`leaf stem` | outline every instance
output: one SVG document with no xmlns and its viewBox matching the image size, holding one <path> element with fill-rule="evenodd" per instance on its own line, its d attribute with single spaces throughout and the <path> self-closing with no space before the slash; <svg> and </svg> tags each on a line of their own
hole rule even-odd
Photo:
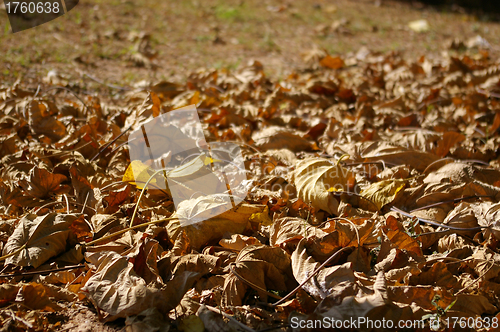
<svg viewBox="0 0 500 332">
<path fill-rule="evenodd" d="M 334 258 L 340 253 L 351 247 L 345 247 L 340 249 L 332 255 L 323 263 L 308 277 L 298 286 L 287 295 L 275 303 L 274 302 L 273 306 L 277 306 L 283 303 L 291 297 L 297 292 L 311 279 L 325 266 Z"/>
<path fill-rule="evenodd" d="M 141 191 L 141 193 L 136 204 L 136 206 L 133 213 L 130 224 L 129 226 L 132 227 L 133 223 L 134 220 L 137 213 L 140 202 L 149 183 L 158 173 L 166 171 L 164 170 L 166 169 L 162 169 L 155 171 L 149 178 L 148 180 L 144 185 Z"/>
<path fill-rule="evenodd" d="M 235 272 L 233 268 L 236 264 L 235 262 L 229 264 L 229 268 L 232 273 L 239 279 L 246 284 L 251 287 L 258 291 L 264 292 L 265 293 L 269 296 L 279 300 L 282 299 L 280 296 L 276 295 L 249 281 L 244 278 L 237 273 Z"/>
<path fill-rule="evenodd" d="M 102 238 L 97 239 L 83 244 L 87 246 L 93 245 L 97 243 L 114 237 L 118 235 L 120 235 L 128 231 L 136 229 L 141 227 L 159 223 L 167 221 L 176 220 L 182 219 L 180 218 L 175 217 L 171 217 L 169 218 L 161 219 L 144 223 L 126 228 L 109 235 Z"/>
<path fill-rule="evenodd" d="M 20 252 L 24 249 L 26 248 L 27 243 L 26 243 L 21 246 L 21 247 L 14 251 L 9 254 L 5 255 L 0 257 L 0 261 L 3 261 L 10 257 L 15 255 Z"/>
</svg>

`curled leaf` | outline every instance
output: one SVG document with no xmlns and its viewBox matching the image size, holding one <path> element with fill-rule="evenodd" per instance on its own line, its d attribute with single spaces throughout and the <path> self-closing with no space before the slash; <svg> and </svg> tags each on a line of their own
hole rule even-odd
<svg viewBox="0 0 500 332">
<path fill-rule="evenodd" d="M 348 191 L 353 189 L 355 184 L 355 177 L 353 172 L 339 165 L 335 165 L 325 159 L 314 158 L 300 161 L 297 165 L 294 174 L 294 182 L 298 192 L 298 196 L 305 202 L 311 202 L 315 208 L 326 211 L 331 214 L 338 214 L 338 200 L 329 193 L 332 191 Z"/>
</svg>

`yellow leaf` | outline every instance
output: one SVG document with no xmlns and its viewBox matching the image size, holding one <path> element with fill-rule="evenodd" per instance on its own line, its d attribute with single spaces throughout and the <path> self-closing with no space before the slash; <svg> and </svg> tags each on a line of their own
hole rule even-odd
<svg viewBox="0 0 500 332">
<path fill-rule="evenodd" d="M 316 209 L 320 209 L 336 215 L 338 207 L 338 201 L 329 193 L 333 191 L 347 191 L 352 190 L 355 184 L 355 176 L 351 171 L 339 165 L 334 165 L 328 159 L 313 158 L 300 161 L 297 165 L 294 175 L 294 181 L 298 192 L 298 196 L 306 203 L 311 202 Z"/>
<path fill-rule="evenodd" d="M 397 196 L 405 186 L 406 183 L 405 180 L 384 180 L 372 184 L 361 192 L 362 196 L 372 201 L 376 205 L 379 210 L 384 206 L 388 204 L 393 202 Z"/>
<path fill-rule="evenodd" d="M 249 219 L 251 221 L 249 222 L 259 223 L 263 225 L 264 226 L 268 226 L 272 224 L 273 222 L 271 218 L 269 216 L 269 210 L 267 206 L 266 206 L 263 212 L 259 213 L 260 212 L 252 214 Z"/>
<path fill-rule="evenodd" d="M 127 182 L 135 186 L 139 189 L 143 189 L 146 183 L 154 172 L 155 171 L 140 161 L 134 159 L 128 167 L 121 181 Z M 158 176 L 152 179 L 149 183 L 149 185 L 154 186 L 158 184 L 157 180 L 161 179 L 161 175 L 159 173 Z"/>
<path fill-rule="evenodd" d="M 203 321 L 197 316 L 195 315 L 191 315 L 184 318 L 179 325 L 179 330 L 185 332 L 202 332 L 206 329 L 205 328 Z"/>
</svg>

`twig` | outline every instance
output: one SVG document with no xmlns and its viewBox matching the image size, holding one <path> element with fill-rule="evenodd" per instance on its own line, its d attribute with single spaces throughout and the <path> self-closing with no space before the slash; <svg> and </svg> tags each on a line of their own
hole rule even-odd
<svg viewBox="0 0 500 332">
<path fill-rule="evenodd" d="M 67 198 L 66 194 L 63 194 L 63 198 L 64 197 L 66 202 L 67 214 L 70 214 L 70 210 L 68 198 Z"/>
<path fill-rule="evenodd" d="M 287 295 L 272 305 L 273 306 L 277 306 L 283 303 L 290 298 L 297 292 L 311 279 L 325 266 L 334 258 L 340 253 L 351 247 L 345 247 L 338 250 L 338 251 L 333 254 L 323 263 L 308 277 L 298 286 Z"/>
<path fill-rule="evenodd" d="M 249 281 L 244 278 L 234 271 L 233 266 L 237 264 L 234 262 L 233 262 L 229 264 L 229 268 L 230 270 L 236 277 L 249 286 L 255 289 L 256 290 L 261 291 L 274 298 L 279 300 L 283 297 L 281 297 L 266 290 L 257 285 L 256 285 Z"/>
<path fill-rule="evenodd" d="M 422 222 L 439 227 L 447 228 L 452 230 L 463 231 L 469 231 L 480 230 L 485 229 L 490 227 L 482 227 L 482 226 L 467 228 L 463 228 L 451 226 L 434 221 L 432 221 L 422 218 L 414 216 L 398 208 L 392 206 L 391 210 L 399 213 L 410 218 L 415 219 L 415 218 Z"/>
<path fill-rule="evenodd" d="M 49 273 L 62 271 L 76 269 L 85 267 L 84 263 L 79 265 L 71 266 L 47 270 L 37 271 L 32 271 L 21 273 L 10 274 L 6 274 L 0 275 L 0 278 L 4 278 L 20 276 L 40 275 L 45 274 L 49 274 Z"/>
<path fill-rule="evenodd" d="M 0 262 L 5 260 L 10 257 L 15 255 L 20 252 L 24 249 L 26 248 L 27 243 L 26 243 L 19 248 L 11 253 L 0 257 Z"/>
<path fill-rule="evenodd" d="M 457 198 L 440 202 L 435 203 L 431 204 L 415 209 L 411 210 L 410 213 L 411 213 L 429 208 L 443 204 L 452 203 L 468 199 L 474 198 L 478 198 L 493 197 L 490 195 L 475 195 L 473 196 L 468 196 L 460 198 Z"/>
<path fill-rule="evenodd" d="M 93 161 L 104 151 L 111 145 L 114 143 L 122 136 L 132 128 L 132 125 L 131 125 L 128 127 L 121 133 L 115 138 L 104 146 L 104 147 L 100 149 L 98 153 L 90 160 L 91 162 Z"/>
<path fill-rule="evenodd" d="M 83 214 L 86 207 L 87 202 L 90 192 L 91 191 L 87 192 L 87 194 L 83 205 L 81 213 Z"/>
<path fill-rule="evenodd" d="M 465 290 L 469 288 L 476 283 L 488 273 L 495 264 L 495 262 L 493 261 L 490 267 L 485 271 L 477 278 L 471 282 L 466 286 L 458 291 L 454 296 L 458 296 L 460 294 Z"/>
<path fill-rule="evenodd" d="M 126 181 L 116 181 L 118 182 L 114 182 L 107 185 L 101 188 L 100 189 L 101 192 L 105 191 L 108 188 L 115 185 L 120 184 L 130 184 Z"/>
<path fill-rule="evenodd" d="M 232 316 L 222 311 L 217 309 L 217 308 L 206 305 L 205 306 L 206 308 L 211 311 L 222 315 L 227 318 L 234 322 L 236 324 L 243 329 L 248 332 L 256 332 L 255 330 L 245 325 L 237 320 Z"/>
<path fill-rule="evenodd" d="M 106 157 L 119 149 L 124 146 L 128 146 L 128 142 L 123 142 L 111 151 L 104 156 Z"/>
<path fill-rule="evenodd" d="M 93 245 L 99 242 L 109 239 L 127 232 L 128 231 L 136 229 L 141 227 L 159 223 L 167 221 L 176 220 L 180 220 L 181 218 L 172 217 L 170 218 L 161 219 L 144 223 L 134 226 L 126 228 L 109 235 L 102 238 L 97 239 L 84 244 L 84 245 L 88 246 Z"/>
<path fill-rule="evenodd" d="M 122 87 L 111 84 L 105 83 L 105 82 L 94 77 L 84 72 L 82 76 L 86 76 L 92 80 L 102 85 L 104 85 L 110 88 L 125 91 L 129 91 L 133 90 L 133 89 L 126 87 Z"/>
</svg>

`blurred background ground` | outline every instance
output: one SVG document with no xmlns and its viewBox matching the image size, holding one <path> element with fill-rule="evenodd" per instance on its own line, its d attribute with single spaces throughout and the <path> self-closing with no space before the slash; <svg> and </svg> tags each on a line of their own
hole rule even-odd
<svg viewBox="0 0 500 332">
<path fill-rule="evenodd" d="M 268 0 L 264 1 L 234 0 L 196 0 L 176 1 L 154 0 L 81 0 L 79 5 L 66 15 L 44 25 L 15 34 L 10 33 L 6 10 L 0 10 L 0 42 L 2 54 L 0 64 L 0 82 L 11 83 L 20 77 L 25 81 L 46 76 L 52 69 L 67 75 L 71 82 L 85 81 L 87 88 L 98 88 L 99 84 L 82 74 L 86 73 L 110 84 L 126 86 L 142 80 L 159 80 L 180 81 L 191 71 L 204 67 L 235 68 L 253 59 L 261 61 L 267 73 L 279 78 L 304 65 L 303 54 L 315 48 L 323 49 L 333 55 L 357 52 L 364 47 L 377 52 L 401 51 L 406 57 L 417 58 L 423 55 L 430 57 L 446 52 L 464 52 L 461 42 L 480 36 L 490 44 L 489 52 L 491 57 L 496 57 L 499 52 L 500 28 L 491 13 L 454 5 L 434 6 L 412 1 L 336 0 L 304 0 L 296 1 Z M 427 20 L 422 32 L 413 31 L 408 24 L 417 20 Z M 449 49 L 454 39 L 456 49 Z"/>
</svg>

